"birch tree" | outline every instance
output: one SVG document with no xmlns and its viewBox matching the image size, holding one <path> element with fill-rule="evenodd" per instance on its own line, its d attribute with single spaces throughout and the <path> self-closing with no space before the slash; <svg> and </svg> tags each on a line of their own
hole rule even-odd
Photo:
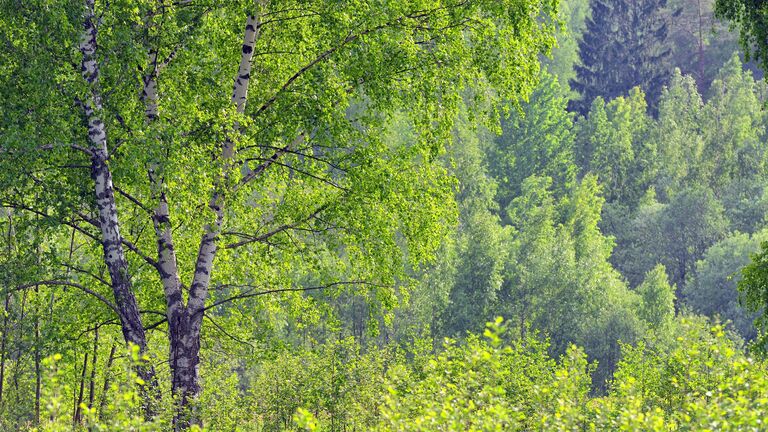
<svg viewBox="0 0 768 432">
<path fill-rule="evenodd" d="M 513 105 L 528 95 L 538 75 L 538 55 L 552 48 L 556 0 L 416 0 L 400 1 L 182 0 L 101 1 L 97 0 L 1 1 L 0 35 L 4 52 L 0 59 L 0 206 L 38 217 L 54 236 L 73 231 L 73 241 L 90 247 L 80 255 L 71 276 L 29 281 L 13 289 L 60 286 L 97 299 L 118 320 L 125 340 L 153 359 L 136 370 L 144 386 L 146 413 L 152 417 L 165 367 L 178 408 L 175 424 L 179 430 L 199 421 L 192 407 L 201 390 L 199 370 L 203 319 L 237 304 L 272 294 L 319 290 L 354 293 L 384 306 L 394 303 L 408 269 L 429 259 L 454 216 L 451 181 L 435 160 L 447 138 L 461 98 L 472 100 L 480 118 L 494 122 L 502 99 Z M 381 138 L 391 113 L 404 106 L 417 139 L 412 144 L 392 145 Z"/>
</svg>

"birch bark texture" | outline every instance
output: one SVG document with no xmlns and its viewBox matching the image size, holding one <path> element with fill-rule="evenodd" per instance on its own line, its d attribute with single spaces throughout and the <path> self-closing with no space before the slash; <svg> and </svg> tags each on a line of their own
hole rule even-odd
<svg viewBox="0 0 768 432">
<path fill-rule="evenodd" d="M 106 127 L 100 116 L 103 110 L 102 99 L 99 87 L 99 68 L 96 19 L 94 9 L 96 0 L 85 0 L 83 32 L 79 47 L 82 56 L 81 65 L 82 76 L 88 86 L 88 94 L 86 100 L 81 102 L 87 124 L 88 141 L 91 155 L 91 177 L 93 181 L 93 191 L 98 212 L 97 222 L 101 237 L 104 261 L 110 276 L 112 289 L 119 315 L 123 335 L 126 341 L 139 347 L 140 353 L 145 353 L 147 349 L 146 337 L 139 311 L 138 303 L 132 288 L 131 279 L 123 246 L 123 238 L 120 233 L 120 226 L 111 171 L 107 163 L 109 158 Z M 156 382 L 152 365 L 139 365 L 136 370 L 141 379 L 148 385 Z M 149 401 L 144 401 L 148 416 L 152 416 Z"/>
<path fill-rule="evenodd" d="M 0 90 L 11 95 L 19 82 L 40 93 L 35 97 L 14 98 L 3 118 L 40 121 L 16 134 L 0 134 L 0 152 L 26 157 L 30 165 L 46 167 L 34 174 L 0 156 L 0 205 L 59 224 L 78 248 L 78 254 L 56 258 L 94 275 L 109 274 L 99 287 L 50 276 L 42 287 L 77 287 L 68 293 L 57 291 L 56 298 L 87 294 L 98 300 L 99 313 L 117 317 L 124 340 L 155 356 L 167 349 L 167 361 L 158 366 L 177 402 L 174 428 L 182 430 L 202 420 L 195 406 L 201 395 L 200 365 L 208 335 L 203 333 L 203 319 L 229 320 L 228 310 L 257 316 L 270 295 L 280 299 L 269 306 L 302 301 L 303 292 L 358 293 L 372 304 L 392 306 L 410 269 L 433 256 L 454 215 L 452 184 L 437 161 L 461 102 L 461 91 L 489 83 L 500 90 L 476 92 L 483 107 L 503 98 L 514 104 L 532 90 L 538 71 L 538 54 L 552 47 L 554 2 L 533 0 L 396 0 L 355 2 L 276 0 L 218 2 L 196 1 L 107 2 L 100 0 L 67 0 L 19 18 L 17 9 L 5 8 L 0 23 L 11 28 L 26 19 L 36 21 L 16 37 L 31 38 L 10 54 L 26 60 L 0 67 Z M 387 137 L 386 122 L 402 107 L 415 139 L 395 144 Z M 147 407 L 158 397 L 156 372 L 148 365 L 136 370 L 147 386 Z M 40 29 L 49 28 L 48 12 L 73 25 L 51 34 Z M 20 188 L 41 199 L 30 205 L 11 193 Z M 252 339 L 263 329 L 237 329 L 234 319 L 227 324 Z M 117 349 L 97 354 L 112 365 Z M 79 53 L 79 72 L 64 61 Z M 41 75 L 44 67 L 57 72 L 54 80 Z M 84 15 L 71 14 L 71 5 L 81 6 Z M 77 101 L 78 115 L 71 114 L 72 101 Z M 84 165 L 83 178 L 71 173 Z M 44 110 L 24 103 L 35 99 Z M 152 338 L 150 330 L 166 333 Z M 109 340 L 107 326 L 100 337 Z"/>
</svg>

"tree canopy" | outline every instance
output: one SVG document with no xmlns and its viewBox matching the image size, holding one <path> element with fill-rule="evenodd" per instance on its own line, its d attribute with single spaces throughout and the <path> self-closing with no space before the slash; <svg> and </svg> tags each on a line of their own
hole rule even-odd
<svg viewBox="0 0 768 432">
<path fill-rule="evenodd" d="M 738 50 L 737 37 L 712 15 L 748 18 L 755 5 L 713 0 L 406 0 L 239 0 L 224 2 L 209 0 L 0 0 L 0 397 L 0 430 L 80 431 L 167 430 L 337 431 L 654 430 L 761 430 L 764 414 L 768 203 L 766 83 Z"/>
</svg>

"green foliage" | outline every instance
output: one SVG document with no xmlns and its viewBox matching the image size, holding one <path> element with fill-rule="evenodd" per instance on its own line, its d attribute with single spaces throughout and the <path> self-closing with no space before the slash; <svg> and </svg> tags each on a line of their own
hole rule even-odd
<svg viewBox="0 0 768 432">
<path fill-rule="evenodd" d="M 661 225 L 665 242 L 665 254 L 667 262 L 663 262 L 669 271 L 671 281 L 678 286 L 682 286 L 688 276 L 693 270 L 697 259 L 713 244 L 724 237 L 727 232 L 729 222 L 725 217 L 723 207 L 715 198 L 713 193 L 706 189 L 695 188 L 680 193 L 664 210 L 661 216 Z M 680 221 L 687 221 L 683 225 Z"/>
<path fill-rule="evenodd" d="M 146 348 L 158 365 L 161 391 L 169 393 L 168 366 L 175 373 L 185 361 L 170 356 L 167 333 L 194 350 L 200 337 L 198 319 L 204 322 L 202 358 L 222 348 L 234 353 L 230 339 L 272 348 L 293 344 L 318 327 L 341 327 L 337 321 L 357 312 L 355 324 L 390 325 L 394 306 L 408 298 L 413 279 L 435 256 L 456 218 L 453 180 L 440 162 L 463 100 L 472 108 L 472 121 L 495 126 L 500 113 L 525 101 L 539 79 L 539 54 L 548 54 L 555 41 L 557 0 L 453 1 L 243 1 L 217 2 L 125 1 L 34 1 L 22 4 L 0 2 L 0 36 L 6 48 L 0 66 L 0 204 L 21 214 L 35 236 L 9 230 L 8 238 L 19 239 L 33 259 L 22 265 L 21 255 L 2 259 L 16 262 L 21 277 L 2 282 L 14 322 L 3 322 L 3 339 L 18 320 L 32 337 L 12 339 L 14 351 L 34 352 L 37 357 L 66 350 L 70 382 L 77 382 L 77 371 L 97 370 L 97 363 L 76 368 L 91 342 L 81 335 L 93 327 L 128 321 L 121 308 L 142 313 L 131 334 L 150 332 Z M 31 290 L 40 279 L 54 280 L 59 291 L 43 287 L 50 300 L 25 304 L 13 290 Z M 471 227 L 484 220 L 488 229 L 469 233 L 466 246 L 494 231 L 494 216 L 485 213 L 464 220 Z M 39 374 L 27 358 L 17 396 L 32 394 Z M 176 334 L 175 303 L 179 297 L 185 313 L 195 311 L 187 335 Z M 143 85 L 156 79 L 158 114 L 147 116 Z M 83 18 L 97 16 L 92 54 L 82 45 Z M 95 148 L 83 121 L 105 126 L 106 148 Z M 109 247 L 127 255 L 127 265 L 105 274 L 105 261 L 117 259 Z M 96 163 L 111 174 L 106 192 L 94 187 Z M 244 101 L 232 101 L 233 81 L 251 80 Z M 243 45 L 243 33 L 253 19 L 259 33 L 253 47 Z M 97 212 L 97 203 L 110 201 L 114 184 L 114 211 L 108 219 Z M 92 61 L 99 73 L 83 79 L 78 63 Z M 15 405 L 23 419 L 34 422 L 31 403 Z M 210 376 L 232 385 L 237 380 L 220 369 Z M 495 268 L 492 264 L 470 274 L 484 274 L 493 283 Z M 235 73 L 241 61 L 254 66 L 248 76 Z M 19 303 L 36 310 L 28 321 Z M 216 427 L 229 428 L 233 422 L 221 417 Z M 218 404 L 223 411 L 234 405 L 224 397 Z M 174 288 L 160 283 L 170 277 L 179 282 Z M 115 239 L 104 239 L 105 230 L 121 234 Z M 11 348 L 0 348 L 3 366 Z M 162 239 L 165 224 L 174 242 Z M 485 257 L 485 251 L 475 247 L 473 257 Z M 104 345 L 92 349 L 104 360 Z M 345 310 L 346 301 L 363 312 Z M 167 261 L 179 269 L 168 275 Z M 412 134 L 399 137 L 400 126 Z M 103 108 L 88 102 L 101 99 Z"/>
<path fill-rule="evenodd" d="M 752 235 L 740 233 L 736 233 L 711 246 L 705 253 L 702 259 L 696 263 L 696 274 L 686 285 L 683 294 L 686 300 L 686 304 L 690 306 L 694 312 L 713 317 L 718 317 L 725 322 L 730 323 L 740 336 L 746 340 L 751 340 L 757 335 L 753 323 L 755 315 L 747 312 L 739 301 L 737 288 L 737 284 L 741 279 L 741 269 L 750 263 L 750 257 L 760 250 L 760 243 L 766 239 L 766 233 L 762 231 Z"/>
<path fill-rule="evenodd" d="M 578 162 L 582 172 L 591 172 L 597 175 L 600 181 L 605 187 L 605 197 L 610 202 L 621 200 L 631 203 L 638 199 L 650 160 L 648 152 L 644 145 L 649 121 L 645 114 L 646 105 L 643 93 L 637 88 L 633 88 L 627 97 L 618 97 L 606 104 L 600 96 L 593 100 L 588 117 L 582 119 L 578 124 L 578 135 L 576 143 Z"/>
<path fill-rule="evenodd" d="M 675 70 L 668 88 L 663 92 L 659 106 L 659 117 L 652 140 L 657 148 L 658 159 L 655 183 L 657 190 L 661 196 L 666 197 L 687 185 L 699 183 L 706 174 L 700 167 L 700 162 L 703 157 L 705 140 L 701 133 L 704 103 L 692 77 L 682 76 L 679 70 Z"/>
<path fill-rule="evenodd" d="M 710 403 L 714 410 L 748 409 L 753 402 L 747 394 L 758 394 L 760 390 L 751 387 L 764 385 L 763 380 L 758 378 L 763 366 L 746 357 L 727 336 L 723 327 L 719 325 L 711 326 L 699 319 L 683 319 L 676 322 L 671 341 L 663 342 L 653 339 L 633 347 L 626 346 L 624 356 L 615 375 L 612 390 L 618 399 L 630 399 L 643 410 L 652 411 L 654 407 L 662 410 L 671 426 L 678 426 L 673 430 L 696 430 L 697 425 L 702 425 L 717 419 L 703 408 Z M 719 419 L 719 421 L 740 421 L 730 415 Z M 752 419 L 745 419 L 744 425 L 749 425 Z"/>
<path fill-rule="evenodd" d="M 659 264 L 646 274 L 644 281 L 637 287 L 636 291 L 640 296 L 642 301 L 639 315 L 653 330 L 663 330 L 670 325 L 675 314 L 675 287 L 669 284 L 665 267 Z"/>
<path fill-rule="evenodd" d="M 559 365 L 547 358 L 545 346 L 529 338 L 526 342 L 505 343 L 501 318 L 497 320 L 485 331 L 486 341 L 472 336 L 463 346 L 448 340 L 442 352 L 429 359 L 422 370 L 413 371 L 400 367 L 390 373 L 379 425 L 375 430 L 468 431 L 522 430 L 539 426 L 540 417 L 557 416 L 562 405 L 585 403 L 589 386 L 589 371 L 584 354 L 573 347 Z"/>
<path fill-rule="evenodd" d="M 182 414 L 201 421 L 206 430 L 448 430 L 624 430 L 629 431 L 760 430 L 768 403 L 765 361 L 750 359 L 739 344 L 756 336 L 751 313 L 765 334 L 768 242 L 763 244 L 767 212 L 765 84 L 756 82 L 735 54 L 716 72 L 732 40 L 701 32 L 711 13 L 710 0 L 614 0 L 568 0 L 559 11 L 555 0 L 404 1 L 216 2 L 97 1 L 99 83 L 118 213 L 132 287 L 148 337 L 146 358 L 135 350 L 122 355 L 122 337 L 109 274 L 105 271 L 81 103 L 89 89 L 77 70 L 83 5 L 78 1 L 0 2 L 0 36 L 8 51 L 0 60 L 0 317 L 0 430 L 169 430 L 177 414 L 169 377 L 179 361 L 168 361 L 167 306 L 154 253 L 166 251 L 152 232 L 159 192 L 167 198 L 184 299 L 195 274 L 201 234 L 216 215 L 208 210 L 212 188 L 223 187 L 226 203 L 203 321 L 200 357 L 202 391 Z M 261 11 L 247 108 L 235 111 L 230 92 L 240 54 L 244 19 Z M 158 66 L 159 116 L 149 121 L 139 96 L 154 49 L 165 62 Z M 760 34 L 749 5 L 722 0 L 717 12 L 741 22 L 745 33 Z M 147 386 L 133 374 L 138 363 L 155 368 L 159 382 L 151 420 L 144 417 Z M 581 118 L 567 112 L 568 80 L 581 99 L 572 101 Z M 562 24 L 553 58 L 540 70 L 539 55 L 548 53 Z M 224 141 L 235 146 L 230 162 L 219 158 Z M 150 166 L 165 179 L 160 188 L 147 179 Z M 716 318 L 675 317 L 675 309 Z M 254 181 L 237 184 L 256 171 Z"/>
<path fill-rule="evenodd" d="M 560 18 L 565 25 L 565 29 L 557 34 L 557 46 L 552 51 L 552 59 L 542 59 L 542 64 L 546 66 L 546 70 L 557 79 L 561 92 L 570 98 L 579 96 L 570 90 L 569 81 L 575 78 L 574 66 L 578 61 L 578 40 L 585 27 L 585 22 L 589 12 L 589 0 L 566 0 L 561 2 L 559 10 Z"/>
<path fill-rule="evenodd" d="M 239 404 L 244 405 L 249 414 L 246 418 L 259 425 L 259 431 L 279 431 L 290 429 L 294 423 L 294 415 L 300 407 L 309 410 L 314 420 L 323 426 L 322 430 L 333 430 L 346 429 L 369 430 L 376 420 L 378 407 L 382 402 L 385 370 L 404 361 L 402 356 L 388 349 L 375 349 L 363 354 L 355 340 L 349 339 L 329 342 L 314 349 L 306 349 L 295 352 L 286 351 L 262 362 L 260 366 L 249 373 L 250 390 L 247 397 L 241 399 Z M 241 416 L 232 426 L 250 422 Z"/>
<path fill-rule="evenodd" d="M 488 133 L 481 130 L 472 130 L 466 121 L 460 121 L 457 125 L 453 142 L 448 151 L 458 185 L 456 197 L 459 211 L 459 222 L 456 233 L 453 265 L 456 270 L 450 283 L 449 302 L 438 318 L 437 329 L 443 335 L 460 336 L 466 331 L 480 331 L 489 317 L 490 305 L 495 301 L 503 279 L 503 269 L 508 255 L 510 230 L 500 224 L 497 202 L 493 200 L 497 190 L 497 182 L 488 173 L 483 145 L 484 139 L 489 139 Z"/>
<path fill-rule="evenodd" d="M 489 152 L 488 158 L 490 172 L 499 183 L 497 200 L 502 208 L 506 208 L 512 199 L 520 195 L 524 180 L 532 175 L 551 177 L 558 196 L 562 195 L 575 179 L 576 170 L 574 165 L 573 146 L 574 137 L 571 116 L 565 110 L 567 102 L 555 77 L 543 71 L 541 81 L 532 94 L 529 102 L 523 104 L 522 112 L 513 111 L 510 117 L 502 120 L 502 133 L 495 141 L 495 145 Z"/>
<path fill-rule="evenodd" d="M 755 82 L 749 71 L 743 71 L 738 55 L 734 54 L 718 73 L 710 88 L 708 100 L 704 104 L 692 78 L 682 76 L 677 70 L 672 78 L 669 89 L 665 91 L 661 99 L 658 125 L 653 134 L 653 141 L 658 153 L 656 186 L 662 196 L 668 196 L 690 184 L 705 184 L 717 191 L 728 189 L 733 182 L 754 182 L 756 176 L 762 178 L 765 155 L 763 143 L 765 134 L 764 115 L 760 108 L 763 91 Z"/>
<path fill-rule="evenodd" d="M 560 202 L 555 201 L 549 189 L 550 179 L 533 176 L 524 182 L 522 195 L 514 200 L 508 210 L 509 217 L 515 229 L 505 282 L 500 293 L 498 311 L 518 324 L 521 338 L 525 337 L 528 327 L 539 330 L 550 337 L 551 351 L 557 355 L 563 354 L 572 342 L 582 346 L 591 359 L 597 361 L 599 367 L 594 377 L 596 385 L 603 386 L 619 357 L 618 341 L 633 342 L 645 331 L 637 313 L 638 298 L 630 291 L 608 261 L 613 247 L 613 242 L 601 234 L 598 227 L 603 202 L 596 177 L 590 175 L 572 187 Z M 604 298 L 602 302 L 592 301 L 597 296 Z"/>
<path fill-rule="evenodd" d="M 727 235 L 729 226 L 729 222 L 725 216 L 723 207 L 710 190 L 702 187 L 682 191 L 668 204 L 661 204 L 651 201 L 638 208 L 633 219 L 630 219 L 625 232 L 619 242 L 623 254 L 616 257 L 617 266 L 627 277 L 632 285 L 638 285 L 649 271 L 659 263 L 663 264 L 667 270 L 672 284 L 682 287 L 687 279 L 695 270 L 695 264 L 709 247 Z"/>
<path fill-rule="evenodd" d="M 758 231 L 766 225 L 766 217 L 768 214 L 768 193 L 766 193 L 766 184 L 761 175 L 748 178 L 739 178 L 735 179 L 723 190 L 721 200 L 725 208 L 726 214 L 731 223 L 731 228 L 735 231 L 747 233 L 753 233 Z"/>
<path fill-rule="evenodd" d="M 753 2 L 745 0 L 716 0 L 715 5 L 715 13 L 718 17 L 726 19 L 739 28 L 740 34 L 740 44 L 745 51 L 748 59 L 751 58 L 759 62 L 763 69 L 767 69 L 768 61 L 768 27 L 768 21 L 766 21 L 766 5 L 759 2 Z"/>
<path fill-rule="evenodd" d="M 167 430 L 170 426 L 169 419 L 162 415 L 151 421 L 145 419 L 140 394 L 143 383 L 133 371 L 132 364 L 143 361 L 138 355 L 138 350 L 135 346 L 126 353 L 128 361 L 123 364 L 124 368 L 108 387 L 109 395 L 105 394 L 101 409 L 96 406 L 89 407 L 84 401 L 76 409 L 78 420 L 74 420 L 72 408 L 68 406 L 67 393 L 73 393 L 72 384 L 67 382 L 65 371 L 61 368 L 62 356 L 57 354 L 43 360 L 45 383 L 44 403 L 42 416 L 43 420 L 39 426 L 32 428 L 33 431 L 48 432 L 58 432 L 80 430 L 106 432 L 133 431 L 150 432 Z M 158 404 L 157 409 L 163 410 L 166 415 L 170 414 L 170 407 Z M 191 431 L 200 431 L 199 427 L 193 427 Z"/>
<path fill-rule="evenodd" d="M 735 179 L 747 179 L 757 176 L 764 178 L 766 163 L 765 138 L 765 112 L 760 109 L 763 89 L 755 83 L 750 72 L 743 70 L 739 57 L 734 53 L 730 60 L 721 68 L 711 86 L 709 98 L 703 121 L 712 127 L 706 129 L 709 133 L 705 135 L 707 144 L 704 149 L 703 159 L 707 161 L 702 170 L 708 172 L 710 185 L 717 190 Z"/>
<path fill-rule="evenodd" d="M 462 345 L 449 340 L 440 352 L 427 357 L 420 368 L 410 368 L 403 364 L 393 366 L 382 389 L 383 401 L 373 430 L 390 431 L 398 430 L 489 431 L 501 430 L 682 431 L 705 430 L 761 430 L 760 412 L 768 402 L 763 393 L 768 387 L 765 377 L 765 364 L 746 357 L 728 337 L 722 326 L 708 324 L 702 319 L 684 318 L 669 322 L 671 334 L 661 338 L 655 334 L 633 346 L 627 344 L 622 347 L 622 360 L 605 396 L 589 397 L 589 374 L 592 369 L 579 349 L 572 347 L 557 363 L 546 356 L 546 347 L 532 339 L 521 342 L 506 342 L 500 320 L 489 324 L 485 341 L 472 336 Z M 310 410 L 297 410 L 296 420 L 306 430 L 326 430 L 327 425 L 317 420 Z"/>
<path fill-rule="evenodd" d="M 737 286 L 741 296 L 740 298 L 748 311 L 753 312 L 758 314 L 755 324 L 759 332 L 755 345 L 758 350 L 765 351 L 768 340 L 765 335 L 766 333 L 766 323 L 768 323 L 768 316 L 766 312 L 766 294 L 768 275 L 768 242 L 763 241 L 758 252 L 751 255 L 751 262 L 741 270 L 741 277 Z"/>
</svg>

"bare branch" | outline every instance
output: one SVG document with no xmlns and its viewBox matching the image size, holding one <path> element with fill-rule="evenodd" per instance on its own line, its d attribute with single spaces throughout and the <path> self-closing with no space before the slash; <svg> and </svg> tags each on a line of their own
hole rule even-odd
<svg viewBox="0 0 768 432">
<path fill-rule="evenodd" d="M 305 223 L 314 218 L 330 206 L 326 204 L 320 207 L 307 217 L 303 219 L 290 224 L 285 224 L 273 230 L 262 235 L 248 238 L 239 242 L 226 245 L 224 249 L 232 249 L 252 243 L 257 242 L 262 242 L 279 233 L 287 230 L 294 229 L 299 225 Z"/>
<path fill-rule="evenodd" d="M 114 190 L 134 204 L 149 214 L 153 212 L 148 208 L 136 198 L 131 195 L 117 186 L 113 186 Z"/>
<path fill-rule="evenodd" d="M 235 186 L 233 191 L 235 193 L 249 182 L 261 174 L 274 163 L 284 154 L 288 152 L 293 148 L 301 144 L 305 139 L 305 134 L 303 133 L 295 137 L 294 141 L 284 147 L 278 149 L 273 155 L 266 159 L 258 166 L 252 170 L 249 169 L 247 173 L 241 179 L 239 183 Z"/>
<path fill-rule="evenodd" d="M 70 270 L 83 274 L 87 275 L 98 281 L 105 286 L 110 287 L 113 285 L 107 281 L 94 273 L 78 267 L 63 262 L 62 266 Z"/>
<path fill-rule="evenodd" d="M 310 177 L 327 184 L 335 188 L 339 189 L 343 191 L 348 191 L 348 189 L 344 187 L 337 184 L 330 180 L 311 173 L 287 164 L 280 162 L 275 159 L 271 157 L 266 159 L 262 158 L 255 157 L 253 158 L 249 158 L 245 160 L 246 162 L 251 161 L 264 161 L 264 163 L 274 164 L 295 171 L 308 177 Z"/>
<path fill-rule="evenodd" d="M 266 295 L 287 292 L 304 292 L 321 290 L 343 285 L 364 285 L 385 288 L 391 288 L 391 286 L 362 281 L 340 281 L 325 285 L 309 287 L 297 287 L 277 289 L 262 291 L 255 291 L 256 286 L 248 285 L 222 285 L 217 288 L 236 287 L 250 287 L 249 291 L 224 299 L 220 300 L 202 309 L 203 312 L 219 306 L 233 301 Z"/>
<path fill-rule="evenodd" d="M 68 221 L 48 214 L 44 212 L 22 204 L 8 202 L 4 202 L 0 205 L 2 206 L 24 211 L 49 219 L 54 219 L 58 222 L 74 229 L 89 238 L 95 241 L 100 242 L 99 238 L 94 234 L 87 231 L 74 221 Z M 83 219 L 87 222 L 91 225 L 91 221 Z"/>
<path fill-rule="evenodd" d="M 145 327 L 144 328 L 145 331 L 147 331 L 155 329 L 168 321 L 167 317 Z"/>
<path fill-rule="evenodd" d="M 346 172 L 347 170 L 335 164 L 329 160 L 325 159 L 293 149 L 284 147 L 279 147 L 268 145 L 264 145 L 258 144 L 239 149 L 239 152 L 249 149 L 254 148 L 261 148 L 268 149 L 277 150 L 296 155 L 301 157 L 305 157 L 325 164 L 339 171 Z"/>
<path fill-rule="evenodd" d="M 18 291 L 42 285 L 49 286 L 66 286 L 76 288 L 96 298 L 111 309 L 120 317 L 122 316 L 118 308 L 104 296 L 80 284 L 68 281 L 52 280 L 45 280 L 16 286 L 14 289 Z"/>
<path fill-rule="evenodd" d="M 239 338 L 229 333 L 215 321 L 212 318 L 209 314 L 203 314 L 204 318 L 207 318 L 221 334 L 237 342 L 242 344 L 247 345 L 255 350 L 256 347 L 250 343 Z"/>
<path fill-rule="evenodd" d="M 121 236 L 121 243 L 127 248 L 134 253 L 140 257 L 152 267 L 157 268 L 158 266 L 158 262 L 143 252 L 134 244 L 125 238 L 126 237 Z M 85 215 L 79 212 L 76 212 L 77 215 L 85 221 L 94 226 L 98 228 L 99 226 L 96 220 Z M 101 241 L 94 236 L 92 237 L 98 241 Z"/>
</svg>

